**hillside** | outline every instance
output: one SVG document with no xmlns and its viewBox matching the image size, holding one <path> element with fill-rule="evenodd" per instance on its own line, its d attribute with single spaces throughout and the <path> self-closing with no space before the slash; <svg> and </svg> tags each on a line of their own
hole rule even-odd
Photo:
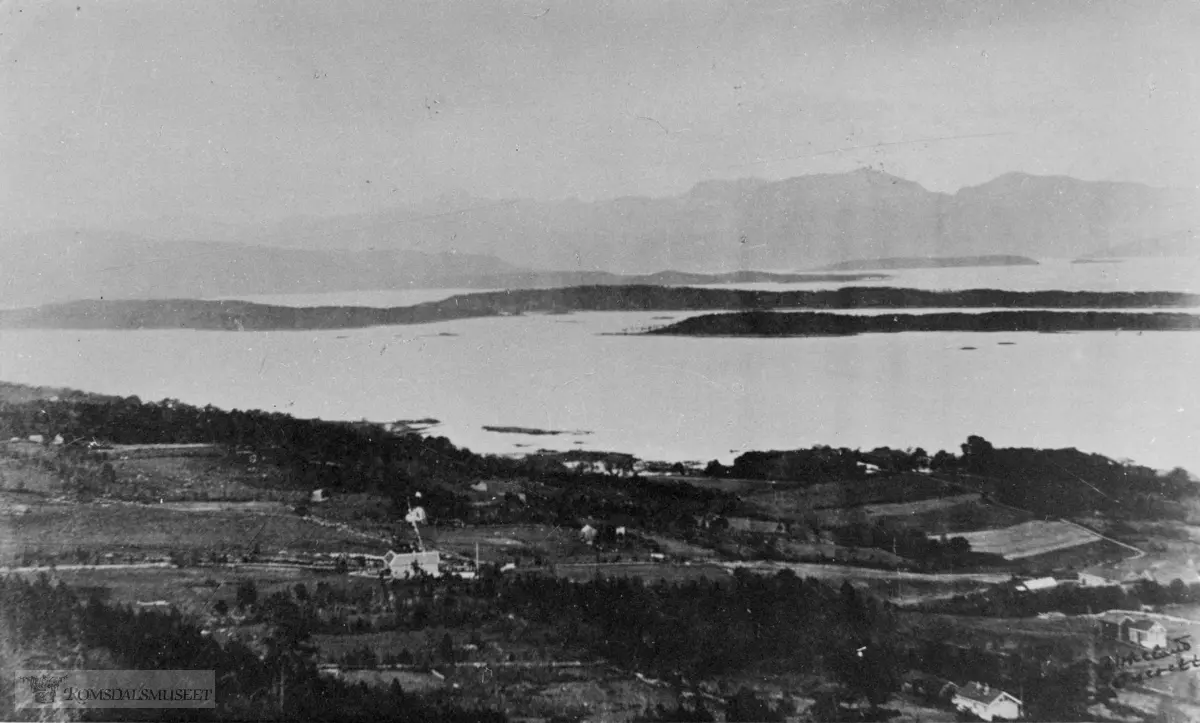
<svg viewBox="0 0 1200 723">
<path fill-rule="evenodd" d="M 831 290 L 773 292 L 732 289 L 656 286 L 595 286 L 472 293 L 412 306 L 385 308 L 341 306 L 315 307 L 286 307 L 235 301 L 175 300 L 89 300 L 0 312 L 0 328 L 275 330 L 332 329 L 435 322 L 465 318 L 534 313 L 558 313 L 578 311 L 644 311 L 905 308 L 1019 308 L 1108 309 L 1200 306 L 1200 296 L 1168 292 L 1131 292 L 1125 293 L 1052 291 L 1028 292 L 990 290 L 950 291 L 853 287 Z M 834 317 L 844 324 L 870 324 L 901 317 Z M 702 322 L 689 319 L 688 334 L 708 323 L 723 327 L 729 320 Z M 995 314 L 967 314 L 963 317 L 991 317 Z M 1165 315 L 1138 314 L 1146 319 Z M 939 315 L 925 315 L 913 318 L 928 319 Z"/>
</svg>

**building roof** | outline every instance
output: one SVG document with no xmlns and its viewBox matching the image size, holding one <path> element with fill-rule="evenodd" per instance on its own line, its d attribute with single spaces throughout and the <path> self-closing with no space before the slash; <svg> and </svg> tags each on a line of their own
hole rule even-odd
<svg viewBox="0 0 1200 723">
<path fill-rule="evenodd" d="M 1129 627 L 1141 630 L 1150 630 L 1157 626 L 1161 628 L 1163 626 L 1155 621 L 1147 619 L 1143 619 L 1132 623 Z"/>
<path fill-rule="evenodd" d="M 1038 590 L 1051 588 L 1057 586 L 1057 580 L 1052 577 L 1045 577 L 1026 580 L 1021 584 L 1026 590 Z"/>
<path fill-rule="evenodd" d="M 966 685 L 959 687 L 955 693 L 955 697 L 963 697 L 983 704 L 989 706 L 993 704 L 998 700 L 1006 697 L 1021 705 L 1020 700 L 998 688 L 991 688 L 972 681 Z"/>
</svg>

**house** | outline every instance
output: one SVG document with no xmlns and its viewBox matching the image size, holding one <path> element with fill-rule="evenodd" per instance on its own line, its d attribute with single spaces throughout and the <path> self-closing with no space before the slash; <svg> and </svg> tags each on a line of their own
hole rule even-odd
<svg viewBox="0 0 1200 723">
<path fill-rule="evenodd" d="M 590 545 L 594 544 L 597 534 L 597 530 L 589 524 L 585 524 L 580 530 L 580 539 L 586 544 Z"/>
<path fill-rule="evenodd" d="M 971 682 L 956 691 L 951 701 L 957 710 L 970 713 L 986 721 L 999 720 L 1015 720 L 1020 718 L 1023 704 L 1019 699 L 1004 691 L 981 683 Z"/>
<path fill-rule="evenodd" d="M 1053 577 L 1045 577 L 1022 581 L 1017 587 L 1017 591 L 1030 592 L 1049 589 L 1056 587 L 1058 583 Z"/>
<path fill-rule="evenodd" d="M 1129 625 L 1127 629 L 1128 641 L 1144 648 L 1152 649 L 1161 647 L 1165 648 L 1167 643 L 1165 627 L 1156 621 L 1148 620 L 1140 620 Z"/>
<path fill-rule="evenodd" d="M 436 551 L 427 551 L 403 553 L 397 553 L 390 550 L 383 557 L 383 561 L 389 570 L 393 579 L 408 579 L 415 576 L 418 569 L 422 572 L 432 577 L 440 577 L 440 554 Z"/>
<path fill-rule="evenodd" d="M 313 490 L 310 496 L 310 502 L 314 503 L 327 501 L 329 499 L 327 491 L 323 488 L 319 488 L 314 490 Z"/>
<path fill-rule="evenodd" d="M 1102 636 L 1109 639 L 1130 643 L 1144 648 L 1167 647 L 1166 628 L 1156 621 L 1147 619 L 1135 620 L 1127 615 L 1122 617 L 1101 617 L 1099 621 Z"/>
<path fill-rule="evenodd" d="M 1103 587 L 1118 584 L 1101 576 L 1082 572 L 1077 575 L 1079 587 Z"/>
</svg>

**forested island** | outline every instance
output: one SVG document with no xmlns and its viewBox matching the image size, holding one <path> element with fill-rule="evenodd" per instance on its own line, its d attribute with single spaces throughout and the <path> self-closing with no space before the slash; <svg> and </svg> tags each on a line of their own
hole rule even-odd
<svg viewBox="0 0 1200 723">
<path fill-rule="evenodd" d="M 849 287 L 833 290 L 769 291 L 651 285 L 620 286 L 595 285 L 548 289 L 512 290 L 456 295 L 443 300 L 407 306 L 386 308 L 355 306 L 288 307 L 233 300 L 87 300 L 0 312 L 0 328 L 121 329 L 270 330 L 343 329 L 436 322 L 468 318 L 524 314 L 611 311 L 764 311 L 776 309 L 957 308 L 1056 309 L 1108 309 L 1200 306 L 1200 295 L 1166 292 L 1013 291 L 988 289 L 939 291 L 886 287 Z M 1107 328 L 1145 329 L 1132 325 Z M 860 320 L 843 323 L 883 323 Z"/>
<path fill-rule="evenodd" d="M 752 312 L 707 315 L 691 318 L 644 332 L 651 335 L 788 337 L 809 336 L 843 336 L 872 333 L 929 332 L 1037 332 L 1046 333 L 1092 331 L 1167 331 L 1200 330 L 1200 316 L 1178 313 L 1122 313 L 1118 312 L 1025 310 L 977 313 L 955 313 L 855 315 L 804 312 L 800 313 Z"/>
</svg>

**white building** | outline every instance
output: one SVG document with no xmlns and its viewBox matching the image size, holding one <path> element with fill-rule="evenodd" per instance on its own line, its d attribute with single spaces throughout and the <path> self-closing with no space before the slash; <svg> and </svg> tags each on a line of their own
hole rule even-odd
<svg viewBox="0 0 1200 723">
<path fill-rule="evenodd" d="M 1021 718 L 1022 702 L 1013 696 L 999 689 L 992 688 L 986 684 L 972 682 L 956 690 L 951 702 L 958 710 L 969 712 L 986 721 L 999 720 L 1015 720 Z"/>
<path fill-rule="evenodd" d="M 383 557 L 383 561 L 389 570 L 393 579 L 408 579 L 415 576 L 417 569 L 432 577 L 440 577 L 440 554 L 436 551 L 398 553 L 389 550 Z"/>
<path fill-rule="evenodd" d="M 1026 580 L 1017 586 L 1017 590 L 1029 592 L 1054 588 L 1058 584 L 1056 579 L 1052 577 L 1043 577 L 1034 579 Z"/>
</svg>

